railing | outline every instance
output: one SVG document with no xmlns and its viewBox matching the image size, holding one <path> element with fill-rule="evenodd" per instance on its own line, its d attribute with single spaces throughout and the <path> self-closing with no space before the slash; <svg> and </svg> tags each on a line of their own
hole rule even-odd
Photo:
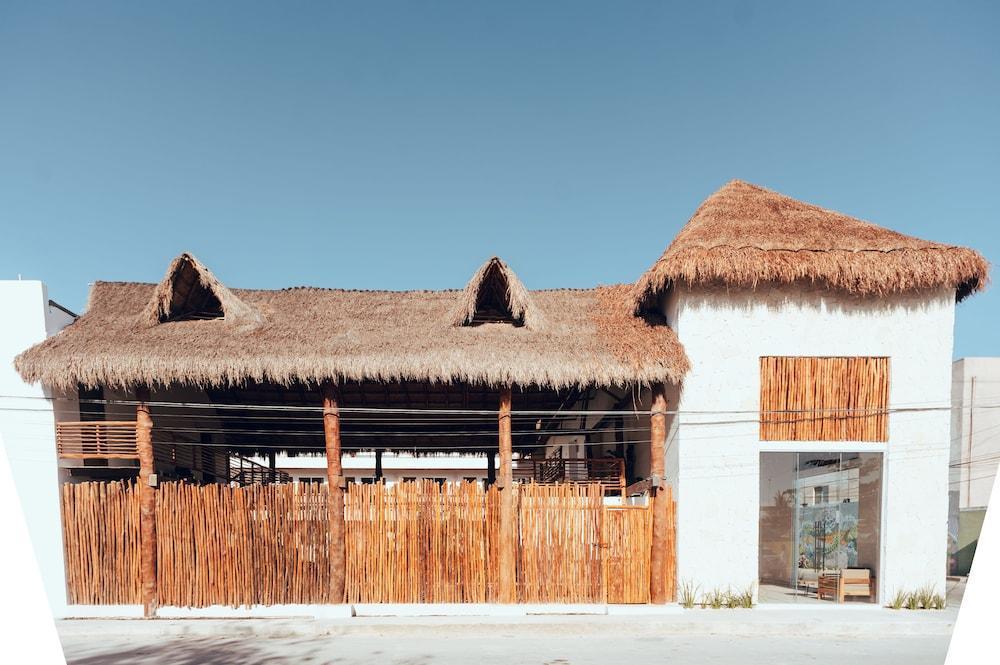
<svg viewBox="0 0 1000 665">
<path fill-rule="evenodd" d="M 624 461 L 616 458 L 600 459 L 575 459 L 547 458 L 538 460 L 518 460 L 513 471 L 514 480 L 522 482 L 533 481 L 540 484 L 549 484 L 570 482 L 585 484 L 600 484 L 606 492 L 620 493 L 624 495 L 625 485 Z"/>
<path fill-rule="evenodd" d="M 59 422 L 56 426 L 56 438 L 58 457 L 73 459 L 98 458 L 111 459 L 137 459 L 136 436 L 136 423 L 132 421 L 92 421 L 88 422 Z"/>
<path fill-rule="evenodd" d="M 229 464 L 230 472 L 229 480 L 243 486 L 258 484 L 264 484 L 287 483 L 291 481 L 291 476 L 286 472 L 276 469 L 272 469 L 244 457 L 236 455 L 231 455 Z"/>
</svg>

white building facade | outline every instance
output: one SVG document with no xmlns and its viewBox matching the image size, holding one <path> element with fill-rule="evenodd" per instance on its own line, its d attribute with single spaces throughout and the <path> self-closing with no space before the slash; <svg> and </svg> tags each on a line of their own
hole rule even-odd
<svg viewBox="0 0 1000 665">
<path fill-rule="evenodd" d="M 664 302 L 665 314 L 684 345 L 692 366 L 683 386 L 667 453 L 667 468 L 673 470 L 678 496 L 678 576 L 706 588 L 744 588 L 760 580 L 763 589 L 769 586 L 761 568 L 761 489 L 767 481 L 762 455 L 785 453 L 872 454 L 880 456 L 877 504 L 861 508 L 877 511 L 878 522 L 864 547 L 869 557 L 854 564 L 872 568 L 881 599 L 899 590 L 931 585 L 943 591 L 945 574 L 950 413 L 948 407 L 955 302 L 951 291 L 866 300 L 807 288 L 787 286 L 749 291 L 679 287 Z M 835 357 L 889 357 L 890 368 L 890 406 L 900 409 L 890 416 L 887 442 L 761 441 L 757 416 L 760 409 L 760 358 L 771 356 Z M 763 596 L 762 600 L 795 601 L 799 594 Z M 926 411 L 905 409 L 923 405 L 937 407 Z M 815 501 L 801 497 L 797 504 Z"/>
</svg>

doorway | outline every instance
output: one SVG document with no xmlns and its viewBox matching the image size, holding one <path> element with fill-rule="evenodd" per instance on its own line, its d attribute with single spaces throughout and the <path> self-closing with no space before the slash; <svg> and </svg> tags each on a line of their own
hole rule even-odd
<svg viewBox="0 0 1000 665">
<path fill-rule="evenodd" d="M 877 603 L 877 577 L 879 569 L 882 483 L 882 454 L 853 452 L 766 452 L 760 457 L 759 602 L 816 604 L 854 602 Z"/>
</svg>

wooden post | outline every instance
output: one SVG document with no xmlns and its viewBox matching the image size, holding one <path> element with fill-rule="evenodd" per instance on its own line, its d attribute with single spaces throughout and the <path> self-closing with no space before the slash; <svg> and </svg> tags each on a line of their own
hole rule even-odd
<svg viewBox="0 0 1000 665">
<path fill-rule="evenodd" d="M 667 560 L 669 505 L 671 498 L 668 492 L 664 491 L 666 487 L 665 474 L 666 411 L 667 405 L 664 384 L 655 384 L 652 388 L 652 404 L 650 420 L 650 453 L 651 493 L 653 529 L 650 556 L 650 603 L 655 604 L 665 604 L 667 600 L 666 560 Z"/>
<path fill-rule="evenodd" d="M 151 483 L 151 477 L 154 473 L 154 459 L 152 443 L 152 429 L 153 425 L 148 404 L 150 397 L 148 388 L 139 388 L 136 392 L 136 447 L 139 460 L 139 481 L 138 486 L 140 506 L 140 573 L 141 595 L 145 617 L 154 617 L 158 605 L 156 577 L 157 556 L 156 533 L 156 503 L 155 490 Z"/>
<path fill-rule="evenodd" d="M 330 382 L 326 382 L 322 385 L 324 430 L 327 467 L 328 493 L 328 511 L 330 526 L 330 564 L 331 568 L 330 595 L 332 603 L 339 604 L 345 602 L 345 584 L 346 568 L 344 498 L 343 494 L 344 482 L 342 468 L 339 405 L 337 386 Z"/>
<path fill-rule="evenodd" d="M 517 530 L 512 467 L 512 449 L 511 408 L 512 396 L 510 387 L 503 387 L 500 392 L 498 421 L 499 431 L 499 452 L 500 462 L 499 485 L 501 492 L 500 522 L 501 534 L 499 552 L 499 601 L 505 603 L 517 603 L 516 568 L 517 544 Z"/>
<path fill-rule="evenodd" d="M 383 479 L 383 473 L 382 460 L 383 450 L 375 450 L 375 459 L 374 478 L 377 483 Z"/>
</svg>

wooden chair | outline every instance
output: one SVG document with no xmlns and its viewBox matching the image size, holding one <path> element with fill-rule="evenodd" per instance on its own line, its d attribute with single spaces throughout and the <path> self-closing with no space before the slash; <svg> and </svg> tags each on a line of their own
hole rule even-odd
<svg viewBox="0 0 1000 665">
<path fill-rule="evenodd" d="M 819 576 L 817 587 L 817 598 L 823 600 L 829 598 L 838 602 L 842 602 L 841 589 L 841 573 L 826 573 Z"/>
<path fill-rule="evenodd" d="M 821 600 L 829 598 L 839 603 L 843 603 L 846 597 L 862 597 L 873 598 L 875 593 L 875 579 L 869 569 L 843 569 L 838 572 L 824 574 L 819 577 L 817 592 L 817 598 Z"/>
<path fill-rule="evenodd" d="M 845 569 L 841 571 L 841 581 L 840 602 L 843 602 L 845 597 L 861 597 L 872 598 L 875 594 L 875 579 L 870 569 Z"/>
</svg>

